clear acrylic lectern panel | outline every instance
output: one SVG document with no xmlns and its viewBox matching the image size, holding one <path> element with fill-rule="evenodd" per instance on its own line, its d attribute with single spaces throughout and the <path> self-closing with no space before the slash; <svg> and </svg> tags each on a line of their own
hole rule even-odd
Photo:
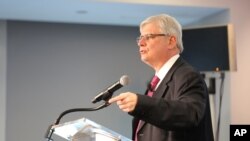
<svg viewBox="0 0 250 141">
<path fill-rule="evenodd" d="M 131 141 L 131 140 L 115 132 L 96 123 L 90 120 L 85 118 L 82 118 L 77 120 L 53 126 L 52 129 L 56 130 L 53 133 L 67 140 L 72 141 Z"/>
</svg>

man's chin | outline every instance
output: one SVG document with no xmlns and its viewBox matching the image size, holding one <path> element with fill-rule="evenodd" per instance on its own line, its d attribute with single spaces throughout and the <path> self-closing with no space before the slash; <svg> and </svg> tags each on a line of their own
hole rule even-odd
<svg viewBox="0 0 250 141">
<path fill-rule="evenodd" d="M 145 57 L 141 57 L 141 61 L 147 64 L 148 63 L 148 59 Z"/>
<path fill-rule="evenodd" d="M 141 57 L 141 61 L 145 62 L 146 60 L 146 58 L 142 56 Z"/>
</svg>

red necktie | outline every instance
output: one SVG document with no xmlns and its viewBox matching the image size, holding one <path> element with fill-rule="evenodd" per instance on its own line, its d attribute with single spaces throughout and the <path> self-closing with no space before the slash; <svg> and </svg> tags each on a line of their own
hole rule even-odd
<svg viewBox="0 0 250 141">
<path fill-rule="evenodd" d="M 151 97 L 153 96 L 153 93 L 160 79 L 155 75 L 152 79 L 150 83 L 150 89 L 148 91 L 147 95 Z"/>
<path fill-rule="evenodd" d="M 155 75 L 152 79 L 150 83 L 150 88 L 148 89 L 147 96 L 152 97 L 153 95 L 153 93 L 160 79 Z M 137 126 L 135 137 L 135 141 L 138 141 L 137 136 L 138 131 L 140 126 L 141 120 L 140 120 Z"/>
</svg>

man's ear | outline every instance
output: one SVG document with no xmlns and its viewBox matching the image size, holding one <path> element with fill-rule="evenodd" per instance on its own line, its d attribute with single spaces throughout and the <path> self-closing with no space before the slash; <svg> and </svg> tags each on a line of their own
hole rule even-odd
<svg viewBox="0 0 250 141">
<path fill-rule="evenodd" d="M 174 36 L 170 36 L 169 39 L 169 49 L 174 49 L 177 45 L 176 46 L 177 42 L 176 37 Z"/>
</svg>

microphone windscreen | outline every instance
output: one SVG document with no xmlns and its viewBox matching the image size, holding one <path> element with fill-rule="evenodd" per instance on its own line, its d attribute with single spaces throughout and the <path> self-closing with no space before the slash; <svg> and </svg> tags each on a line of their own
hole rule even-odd
<svg viewBox="0 0 250 141">
<path fill-rule="evenodd" d="M 124 85 L 128 85 L 129 81 L 129 77 L 127 75 L 123 75 L 120 79 L 119 81 L 121 85 L 126 86 Z"/>
</svg>

